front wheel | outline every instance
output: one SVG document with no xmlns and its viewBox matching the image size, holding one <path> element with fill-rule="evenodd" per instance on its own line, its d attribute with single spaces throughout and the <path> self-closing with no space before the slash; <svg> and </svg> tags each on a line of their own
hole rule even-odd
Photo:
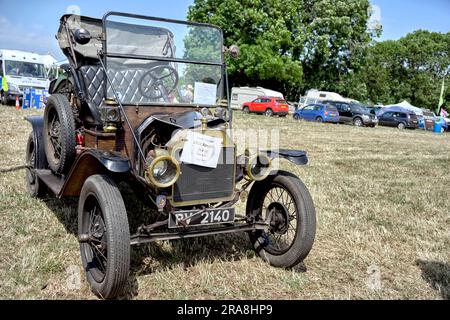
<svg viewBox="0 0 450 320">
<path fill-rule="evenodd" d="M 358 117 L 354 119 L 353 122 L 354 126 L 359 127 L 363 126 L 364 124 L 361 118 Z"/>
<path fill-rule="evenodd" d="M 307 257 L 312 247 L 315 238 L 316 224 L 315 208 L 309 191 L 299 178 L 285 171 L 279 171 L 277 175 L 271 176 L 260 182 L 255 182 L 249 194 L 246 211 L 247 216 L 256 218 L 256 221 L 265 221 L 270 225 L 267 231 L 258 230 L 250 233 L 250 239 L 257 253 L 273 266 L 286 268 L 295 266 Z"/>
<path fill-rule="evenodd" d="M 126 210 L 123 199 L 118 188 L 112 179 L 104 175 L 93 175 L 86 180 L 81 191 L 78 210 L 78 228 L 81 257 L 87 280 L 95 294 L 104 299 L 113 299 L 122 293 L 127 282 L 130 264 L 130 240 L 129 227 Z"/>
<path fill-rule="evenodd" d="M 294 114 L 293 118 L 296 120 L 299 120 L 300 118 L 301 117 L 297 114 Z"/>
<path fill-rule="evenodd" d="M 243 108 L 243 112 L 245 113 L 249 113 L 250 112 L 248 107 L 247 106 Z"/>
</svg>

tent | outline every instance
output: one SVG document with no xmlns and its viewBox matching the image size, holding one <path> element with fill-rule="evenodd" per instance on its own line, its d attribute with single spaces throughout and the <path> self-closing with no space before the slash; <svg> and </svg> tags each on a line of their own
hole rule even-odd
<svg viewBox="0 0 450 320">
<path fill-rule="evenodd" d="M 381 115 L 383 113 L 390 111 L 404 111 L 405 109 L 411 111 L 412 111 L 417 115 L 423 115 L 423 110 L 420 108 L 414 106 L 409 103 L 405 100 L 400 103 L 391 105 L 387 105 L 383 108 L 380 111 L 379 115 Z M 399 108 L 402 109 L 404 110 L 399 110 Z"/>
</svg>

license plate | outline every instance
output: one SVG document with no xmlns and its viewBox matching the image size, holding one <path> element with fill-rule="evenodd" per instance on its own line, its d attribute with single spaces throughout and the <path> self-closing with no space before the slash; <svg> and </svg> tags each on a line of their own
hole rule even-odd
<svg viewBox="0 0 450 320">
<path fill-rule="evenodd" d="M 216 209 L 209 209 L 199 214 L 195 215 L 200 210 L 191 210 L 179 211 L 169 214 L 169 228 L 175 228 L 187 226 L 200 225 L 206 225 L 226 223 L 233 222 L 235 217 L 235 208 L 218 208 Z"/>
</svg>

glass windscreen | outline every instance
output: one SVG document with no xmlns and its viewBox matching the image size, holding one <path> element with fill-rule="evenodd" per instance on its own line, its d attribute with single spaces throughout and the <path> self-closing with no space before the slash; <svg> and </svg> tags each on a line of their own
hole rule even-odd
<svg viewBox="0 0 450 320">
<path fill-rule="evenodd" d="M 46 77 L 44 66 L 43 64 L 29 62 L 17 61 L 5 60 L 5 71 L 6 75 L 19 76 L 29 77 L 42 78 Z"/>
<path fill-rule="evenodd" d="M 144 19 L 129 17 L 109 15 L 105 22 L 106 33 L 107 71 L 114 88 L 122 103 L 127 104 L 177 103 L 203 105 L 216 105 L 222 97 L 222 36 L 220 30 L 213 27 Z M 107 89 L 108 99 L 114 96 L 113 88 L 108 84 Z"/>
</svg>

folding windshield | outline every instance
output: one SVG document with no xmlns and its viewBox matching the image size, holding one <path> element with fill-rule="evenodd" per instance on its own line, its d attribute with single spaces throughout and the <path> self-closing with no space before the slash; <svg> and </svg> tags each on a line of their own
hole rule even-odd
<svg viewBox="0 0 450 320">
<path fill-rule="evenodd" d="M 104 17 L 104 26 L 106 38 L 105 45 L 106 66 L 108 74 L 119 97 L 124 104 L 190 104 L 210 106 L 216 105 L 222 97 L 222 78 L 223 70 L 222 37 L 220 29 L 208 25 L 177 22 L 167 20 L 130 15 L 110 13 Z M 114 96 L 113 88 L 108 83 L 106 89 L 108 99 Z"/>
</svg>

